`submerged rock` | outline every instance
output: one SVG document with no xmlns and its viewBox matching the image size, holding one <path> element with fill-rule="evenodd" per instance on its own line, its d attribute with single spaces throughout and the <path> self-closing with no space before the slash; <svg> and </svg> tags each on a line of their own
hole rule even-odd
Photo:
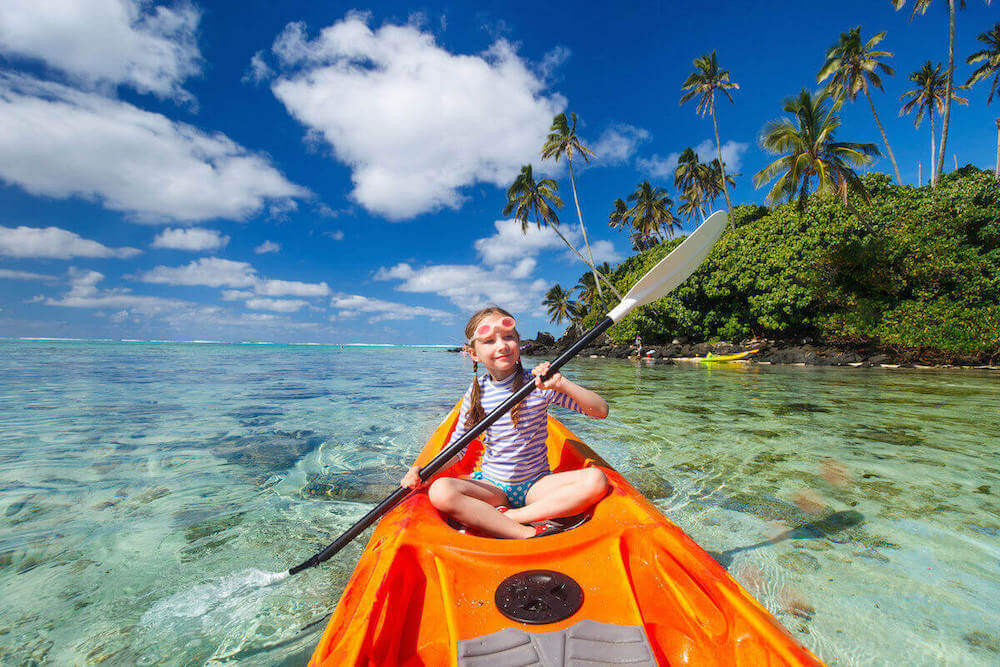
<svg viewBox="0 0 1000 667">
<path fill-rule="evenodd" d="M 195 542 L 205 537 L 212 536 L 241 524 L 244 520 L 246 512 L 237 512 L 235 513 L 209 518 L 189 526 L 185 530 L 185 540 L 190 543 Z"/>
<path fill-rule="evenodd" d="M 227 416 L 231 416 L 238 420 L 241 425 L 250 427 L 257 426 L 266 426 L 275 423 L 279 417 L 285 414 L 283 410 L 274 406 L 260 405 L 248 405 L 228 413 Z"/>
<path fill-rule="evenodd" d="M 229 463 L 244 466 L 259 475 L 265 475 L 290 468 L 303 457 L 322 443 L 324 439 L 310 430 L 281 431 L 277 430 L 249 434 L 218 437 L 209 443 L 209 449 L 216 455 L 224 459 Z"/>
<path fill-rule="evenodd" d="M 795 414 L 826 413 L 832 412 L 829 409 L 818 405 L 807 403 L 788 403 L 772 407 L 773 413 L 778 416 L 785 416 Z"/>
<path fill-rule="evenodd" d="M 674 495 L 675 490 L 671 483 L 656 471 L 655 468 L 650 467 L 648 468 L 643 468 L 630 472 L 628 476 L 629 482 L 643 495 L 651 500 L 656 500 L 669 498 Z"/>
<path fill-rule="evenodd" d="M 819 560 L 814 556 L 800 550 L 794 550 L 782 554 L 777 557 L 777 562 L 784 567 L 795 572 L 804 573 L 820 570 L 821 566 Z"/>
<path fill-rule="evenodd" d="M 307 474 L 306 484 L 301 491 L 303 496 L 311 498 L 368 502 L 376 502 L 381 500 L 397 487 L 384 480 L 385 472 L 381 469 L 370 468 L 357 471 L 316 474 Z M 384 478 L 377 481 L 367 481 L 377 477 Z"/>
</svg>

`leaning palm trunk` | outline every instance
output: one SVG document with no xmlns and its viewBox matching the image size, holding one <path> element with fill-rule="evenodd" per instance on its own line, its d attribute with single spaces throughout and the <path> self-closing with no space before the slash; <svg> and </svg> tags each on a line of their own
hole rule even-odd
<svg viewBox="0 0 1000 667">
<path fill-rule="evenodd" d="M 996 118 L 997 136 L 997 149 L 996 153 L 995 176 L 1000 179 L 1000 118 Z"/>
<path fill-rule="evenodd" d="M 717 126 L 717 122 L 713 102 L 712 110 L 713 125 L 716 139 L 717 151 L 720 168 L 722 188 L 727 207 L 727 217 L 728 215 L 727 225 L 733 225 L 733 219 L 730 200 L 727 187 L 725 169 L 721 153 L 721 146 Z"/>
<path fill-rule="evenodd" d="M 868 101 L 874 118 L 882 137 L 894 169 L 898 184 L 902 186 L 902 182 L 899 170 L 893 153 L 888 141 L 887 136 L 876 112 L 873 102 L 867 89 L 865 86 L 863 90 Z"/>
<path fill-rule="evenodd" d="M 943 167 L 949 128 L 951 101 L 953 90 L 954 60 L 955 20 L 955 0 L 949 0 L 949 53 L 948 68 L 945 98 L 945 107 L 940 148 L 935 172 L 936 176 L 935 180 L 940 177 L 943 171 Z"/>
<path fill-rule="evenodd" d="M 559 228 L 558 224 L 551 224 L 547 225 L 552 228 L 563 242 L 585 263 L 587 263 L 586 259 L 574 245 L 564 236 Z M 616 296 L 620 301 L 622 297 L 611 282 L 599 271 L 594 266 L 590 266 L 595 277 L 595 281 L 603 280 L 605 284 Z"/>
<path fill-rule="evenodd" d="M 575 204 L 578 215 L 578 218 L 589 260 L 588 265 L 591 269 L 593 273 L 599 298 L 603 305 L 603 293 L 601 289 L 600 282 L 597 276 L 597 272 L 585 227 L 582 218 L 582 214 L 578 199 L 577 191 L 571 158 L 567 157 L 567 161 L 569 169 Z"/>
</svg>

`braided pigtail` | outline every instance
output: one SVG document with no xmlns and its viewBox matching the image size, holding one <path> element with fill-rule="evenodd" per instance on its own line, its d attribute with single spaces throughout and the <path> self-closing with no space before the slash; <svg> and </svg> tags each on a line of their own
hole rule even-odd
<svg viewBox="0 0 1000 667">
<path fill-rule="evenodd" d="M 470 405 L 464 426 L 467 431 L 480 422 L 485 416 L 485 412 L 481 400 L 481 389 L 478 376 L 478 363 L 473 361 L 474 378 L 471 390 L 470 401 Z"/>
<path fill-rule="evenodd" d="M 518 361 L 512 387 L 512 393 L 515 393 L 523 387 L 525 383 L 524 370 L 520 361 Z M 510 414 L 513 426 L 517 428 L 519 413 L 523 400 L 513 407 Z"/>
</svg>

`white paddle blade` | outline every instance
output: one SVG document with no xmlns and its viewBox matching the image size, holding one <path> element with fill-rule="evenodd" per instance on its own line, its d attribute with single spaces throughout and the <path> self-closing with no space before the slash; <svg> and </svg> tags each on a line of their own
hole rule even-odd
<svg viewBox="0 0 1000 667">
<path fill-rule="evenodd" d="M 718 211 L 712 215 L 669 254 L 660 261 L 635 284 L 618 305 L 607 316 L 616 323 L 635 307 L 647 304 L 658 299 L 672 291 L 691 275 L 710 253 L 714 245 L 727 226 L 727 214 L 723 211 Z"/>
</svg>

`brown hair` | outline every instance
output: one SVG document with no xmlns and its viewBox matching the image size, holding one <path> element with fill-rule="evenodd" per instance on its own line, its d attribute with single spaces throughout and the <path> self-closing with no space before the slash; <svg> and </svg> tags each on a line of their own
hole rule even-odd
<svg viewBox="0 0 1000 667">
<path fill-rule="evenodd" d="M 474 361 L 473 370 L 477 375 L 472 384 L 469 409 L 464 426 L 467 431 L 487 416 L 481 402 L 481 390 L 478 378 L 478 363 Z M 478 311 L 471 316 L 465 328 L 466 341 L 472 340 L 472 344 L 466 345 L 474 350 L 475 340 L 475 332 L 479 324 L 488 317 L 498 315 L 504 317 L 514 317 L 509 312 L 497 306 L 491 306 Z M 523 367 L 519 359 L 515 370 L 512 391 L 517 392 L 525 384 Z M 521 404 L 520 402 L 511 409 L 511 420 L 516 428 L 518 419 Z M 519 343 L 520 338 L 515 329 Z"/>
</svg>

